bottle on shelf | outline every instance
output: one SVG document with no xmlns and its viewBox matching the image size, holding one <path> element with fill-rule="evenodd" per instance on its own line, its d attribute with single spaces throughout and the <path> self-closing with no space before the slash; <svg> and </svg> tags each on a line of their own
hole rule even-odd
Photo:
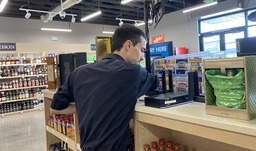
<svg viewBox="0 0 256 151">
<path fill-rule="evenodd" d="M 17 56 L 15 59 L 15 62 L 16 64 L 20 64 L 20 62 Z"/>
<path fill-rule="evenodd" d="M 176 143 L 175 145 L 174 143 L 174 151 L 180 151 L 180 144 Z"/>
<path fill-rule="evenodd" d="M 10 58 L 8 54 L 7 53 L 6 61 L 6 65 L 10 65 Z"/>
<path fill-rule="evenodd" d="M 150 145 L 149 144 L 145 144 L 144 147 L 144 151 L 150 151 Z"/>
<path fill-rule="evenodd" d="M 10 61 L 11 64 L 15 64 L 15 59 L 13 54 Z"/>
</svg>

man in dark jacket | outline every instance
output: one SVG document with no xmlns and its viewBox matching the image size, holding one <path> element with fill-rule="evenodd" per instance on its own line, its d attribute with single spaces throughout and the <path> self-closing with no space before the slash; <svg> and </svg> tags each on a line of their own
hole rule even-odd
<svg viewBox="0 0 256 151">
<path fill-rule="evenodd" d="M 81 66 L 71 73 L 67 80 L 58 90 L 54 96 L 51 106 L 51 112 L 54 114 L 66 114 L 77 113 L 79 126 L 81 147 L 83 151 L 126 151 L 129 143 L 129 122 L 132 117 L 137 98 L 156 88 L 158 84 L 158 81 L 156 76 L 147 72 L 146 70 L 139 65 L 139 62 L 144 59 L 144 53 L 146 45 L 146 37 L 142 30 L 132 25 L 125 24 L 120 27 L 118 27 L 112 37 L 112 53 L 107 55 L 101 60 L 94 63 Z"/>
</svg>

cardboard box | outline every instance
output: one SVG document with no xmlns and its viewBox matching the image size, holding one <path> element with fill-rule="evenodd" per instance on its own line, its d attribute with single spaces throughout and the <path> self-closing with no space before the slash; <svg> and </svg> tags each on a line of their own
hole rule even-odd
<svg viewBox="0 0 256 151">
<path fill-rule="evenodd" d="M 48 89 L 56 89 L 57 87 L 57 81 L 56 72 L 55 74 L 56 70 L 56 64 L 54 59 L 56 58 L 53 57 L 47 57 L 46 60 L 47 64 L 48 78 Z"/>
<path fill-rule="evenodd" d="M 238 109 L 222 107 L 216 106 L 216 102 L 215 98 L 214 91 L 208 80 L 204 77 L 205 94 L 206 114 L 208 114 L 220 116 L 233 118 L 245 120 L 250 120 L 256 117 L 256 63 L 256 57 L 254 56 L 249 56 L 247 57 L 230 58 L 220 59 L 214 59 L 204 60 L 204 71 L 206 71 L 210 69 L 219 69 L 224 72 L 226 68 L 233 69 L 237 68 L 245 70 L 244 71 L 245 81 L 245 91 L 246 99 L 245 97 L 246 105 L 245 103 L 246 108 L 244 109 Z"/>
<path fill-rule="evenodd" d="M 202 74 L 202 58 L 192 57 L 194 58 L 188 58 L 188 71 L 194 72 L 196 71 L 199 73 L 197 74 Z"/>
</svg>

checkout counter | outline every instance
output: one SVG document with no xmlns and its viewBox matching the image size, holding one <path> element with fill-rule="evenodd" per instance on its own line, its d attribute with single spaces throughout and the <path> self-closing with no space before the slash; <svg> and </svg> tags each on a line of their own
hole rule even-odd
<svg viewBox="0 0 256 151">
<path fill-rule="evenodd" d="M 251 151 L 256 150 L 256 119 L 249 121 L 221 117 L 208 115 L 205 112 L 205 104 L 203 103 L 193 102 L 169 108 L 163 109 L 144 106 L 144 102 L 138 102 L 135 108 L 133 121 L 134 123 L 135 149 L 137 151 L 143 151 L 143 144 L 147 144 L 162 138 L 176 142 L 180 142 L 182 151 Z M 49 128 L 46 123 L 47 144 L 47 148 L 49 148 L 49 144 L 61 139 L 69 144 L 70 148 L 73 150 L 79 150 L 79 139 L 77 130 L 75 140 L 70 139 Z M 45 90 L 43 91 L 45 98 L 45 109 L 46 121 L 49 114 L 49 104 L 54 94 L 54 90 Z M 77 124 L 75 121 L 75 128 L 77 128 Z"/>
</svg>

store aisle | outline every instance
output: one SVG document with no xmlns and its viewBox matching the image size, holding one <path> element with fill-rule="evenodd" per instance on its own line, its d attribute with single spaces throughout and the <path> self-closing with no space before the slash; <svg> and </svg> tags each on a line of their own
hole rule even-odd
<svg viewBox="0 0 256 151">
<path fill-rule="evenodd" d="M 5 118 L 0 117 L 0 150 L 3 151 L 45 151 L 46 149 L 46 140 L 44 122 L 44 111 L 36 111 L 32 112 L 26 113 L 22 115 L 11 115 L 4 117 Z"/>
</svg>

